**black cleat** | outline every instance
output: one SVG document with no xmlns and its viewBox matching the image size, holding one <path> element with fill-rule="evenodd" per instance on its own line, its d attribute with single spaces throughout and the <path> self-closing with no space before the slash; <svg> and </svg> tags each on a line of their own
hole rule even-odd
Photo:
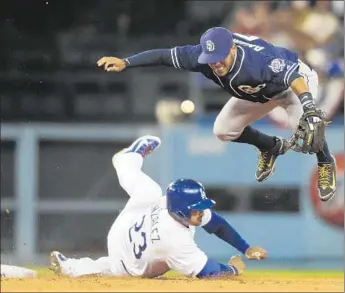
<svg viewBox="0 0 345 293">
<path fill-rule="evenodd" d="M 259 161 L 257 169 L 255 176 L 257 181 L 261 182 L 265 180 L 271 175 L 272 175 L 275 167 L 275 162 L 278 156 L 281 155 L 285 154 L 289 148 L 289 145 L 287 140 L 280 137 L 276 137 L 277 143 L 275 147 L 271 150 L 267 151 L 260 151 L 259 157 Z"/>
<path fill-rule="evenodd" d="M 323 201 L 327 201 L 331 199 L 335 194 L 336 188 L 336 168 L 337 170 L 336 164 L 336 160 L 334 156 L 332 156 L 332 162 L 328 163 L 318 163 L 318 190 L 319 198 Z"/>
</svg>

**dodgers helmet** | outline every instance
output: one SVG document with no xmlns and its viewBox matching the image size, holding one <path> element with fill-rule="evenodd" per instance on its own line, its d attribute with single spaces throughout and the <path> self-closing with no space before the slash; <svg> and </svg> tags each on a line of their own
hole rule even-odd
<svg viewBox="0 0 345 293">
<path fill-rule="evenodd" d="M 215 205 L 215 201 L 207 198 L 204 187 L 201 183 L 191 179 L 179 179 L 169 184 L 166 191 L 168 212 L 175 216 L 179 219 L 184 220 L 190 219 L 191 215 L 191 210 L 195 210 L 202 211 L 210 208 Z"/>
</svg>

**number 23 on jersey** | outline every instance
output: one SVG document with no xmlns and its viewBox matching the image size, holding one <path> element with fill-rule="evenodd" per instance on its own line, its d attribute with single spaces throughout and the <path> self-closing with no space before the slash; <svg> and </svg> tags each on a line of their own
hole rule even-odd
<svg viewBox="0 0 345 293">
<path fill-rule="evenodd" d="M 146 233 L 142 231 L 141 230 L 144 224 L 145 219 L 145 215 L 144 214 L 140 223 L 138 222 L 131 226 L 128 232 L 129 234 L 129 240 L 133 245 L 133 251 L 135 258 L 139 259 L 142 257 L 142 253 L 146 250 L 147 246 L 146 235 Z"/>
</svg>

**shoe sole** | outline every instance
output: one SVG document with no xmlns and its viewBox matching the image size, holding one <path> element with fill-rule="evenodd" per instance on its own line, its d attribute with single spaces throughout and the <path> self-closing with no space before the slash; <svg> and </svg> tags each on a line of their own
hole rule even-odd
<svg viewBox="0 0 345 293">
<path fill-rule="evenodd" d="M 319 197 L 321 201 L 326 202 L 332 199 L 335 195 L 336 189 L 332 192 L 332 193 L 326 196 L 322 197 L 321 196 L 319 192 Z"/>
<path fill-rule="evenodd" d="M 321 201 L 326 202 L 332 199 L 335 195 L 335 193 L 337 189 L 335 188 L 332 192 L 327 195 L 322 197 L 319 190 L 318 191 L 318 195 Z M 333 162 L 334 160 L 335 170 L 337 170 L 337 163 L 336 159 L 332 154 Z"/>
<path fill-rule="evenodd" d="M 156 148 L 154 149 L 156 149 L 161 145 L 161 141 L 159 137 L 150 135 L 147 135 L 143 136 L 137 139 L 127 148 L 125 149 L 130 149 L 138 143 L 139 141 L 147 139 L 146 140 L 152 139 L 151 140 L 159 141 L 158 142 L 158 144 Z"/>
<path fill-rule="evenodd" d="M 148 135 L 144 136 L 143 136 L 137 139 L 128 147 L 122 149 L 113 155 L 113 160 L 119 156 L 120 155 L 125 153 L 129 150 L 136 144 L 141 140 L 146 139 L 150 139 L 158 141 L 158 144 L 155 150 L 160 147 L 161 143 L 161 141 L 159 137 Z"/>
</svg>

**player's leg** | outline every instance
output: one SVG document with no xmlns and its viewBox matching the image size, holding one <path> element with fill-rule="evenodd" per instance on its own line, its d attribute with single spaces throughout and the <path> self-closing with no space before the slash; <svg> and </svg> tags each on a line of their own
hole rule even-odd
<svg viewBox="0 0 345 293">
<path fill-rule="evenodd" d="M 285 129 L 289 127 L 287 111 L 286 113 L 285 109 L 280 106 L 278 106 L 270 112 L 268 114 L 268 118 L 276 125 L 281 128 Z"/>
<path fill-rule="evenodd" d="M 159 137 L 149 136 L 144 136 L 139 138 L 128 147 L 114 155 L 112 159 L 113 165 L 117 173 L 119 182 L 122 188 L 127 192 L 130 197 L 126 205 L 114 222 L 110 229 L 107 237 L 108 257 L 110 264 L 110 270 L 117 275 L 129 275 L 128 271 L 124 264 L 128 253 L 125 244 L 125 240 L 128 235 L 128 231 L 138 216 L 162 198 L 162 190 L 158 184 L 146 174 L 142 171 L 143 159 L 150 153 L 158 148 L 161 143 Z"/>
<path fill-rule="evenodd" d="M 61 275 L 72 277 L 88 276 L 92 275 L 105 276 L 115 275 L 110 268 L 110 262 L 108 257 L 102 257 L 96 260 L 86 257 L 78 259 L 74 258 L 68 258 L 59 252 L 55 251 L 50 254 L 50 269 L 56 273 L 56 274 Z"/>
<path fill-rule="evenodd" d="M 1 270 L 0 268 L 1 276 L 1 277 L 8 278 L 33 278 L 37 277 L 37 272 L 33 270 L 22 267 L 10 265 L 1 264 Z"/>
<path fill-rule="evenodd" d="M 260 119 L 265 116 L 273 109 L 279 105 L 278 101 L 273 100 L 263 104 L 254 103 L 232 97 L 225 105 L 218 115 L 214 124 L 214 133 L 221 141 L 232 141 L 234 142 L 250 144 L 258 148 L 260 152 L 259 157 L 259 164 L 255 176 L 258 181 L 262 181 L 268 178 L 273 172 L 276 159 L 278 156 L 285 153 L 287 148 L 287 141 L 279 137 L 266 135 L 250 126 L 253 122 Z"/>
<path fill-rule="evenodd" d="M 158 137 L 150 136 L 144 136 L 139 138 L 128 147 L 113 156 L 112 161 L 114 167 L 117 173 L 119 182 L 122 188 L 126 191 L 130 198 L 126 206 L 123 211 L 131 210 L 135 213 L 145 209 L 162 196 L 162 191 L 160 186 L 155 181 L 142 171 L 143 159 L 150 153 L 155 150 L 160 146 L 161 142 Z"/>
<path fill-rule="evenodd" d="M 123 239 L 126 235 L 125 230 L 134 217 L 139 213 L 147 208 L 158 199 L 162 196 L 162 191 L 159 185 L 141 170 L 143 162 L 143 158 L 160 146 L 160 138 L 151 136 L 145 136 L 136 140 L 127 148 L 114 155 L 112 159 L 113 165 L 116 170 L 121 187 L 127 192 L 130 198 L 125 207 L 116 219 L 111 227 L 107 238 L 108 252 L 109 256 L 94 260 L 88 257 L 78 259 L 72 258 L 68 258 L 56 251 L 51 253 L 51 269 L 57 273 L 72 277 L 91 275 L 106 275 L 119 276 L 128 274 L 121 264 Z"/>
<path fill-rule="evenodd" d="M 333 197 L 335 193 L 336 189 L 336 161 L 334 156 L 332 156 L 329 150 L 326 140 L 324 145 L 323 150 L 316 154 L 318 163 L 318 187 L 319 195 L 320 199 L 326 201 Z M 290 95 L 289 99 L 285 100 L 282 105 L 286 110 L 288 114 L 290 126 L 295 132 L 298 126 L 299 120 L 303 113 L 302 105 L 296 95 Z M 315 71 L 310 69 L 307 65 L 302 62 L 300 62 L 299 72 L 304 78 L 314 98 L 317 97 L 318 91 L 318 77 Z"/>
</svg>

